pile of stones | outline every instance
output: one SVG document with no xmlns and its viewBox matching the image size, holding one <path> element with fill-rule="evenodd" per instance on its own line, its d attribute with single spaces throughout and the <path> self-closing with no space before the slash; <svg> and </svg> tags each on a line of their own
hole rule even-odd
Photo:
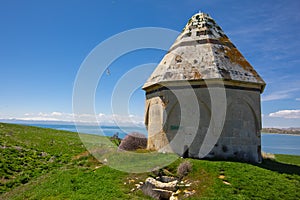
<svg viewBox="0 0 300 200">
<path fill-rule="evenodd" d="M 177 178 L 169 176 L 161 176 L 156 178 L 150 177 L 147 178 L 144 183 L 142 181 L 140 184 L 136 184 L 137 188 L 142 190 L 144 194 L 158 200 L 179 200 L 179 196 L 185 197 L 185 198 L 192 195 L 197 191 L 193 190 L 186 189 L 192 185 L 186 181 L 179 181 Z"/>
</svg>

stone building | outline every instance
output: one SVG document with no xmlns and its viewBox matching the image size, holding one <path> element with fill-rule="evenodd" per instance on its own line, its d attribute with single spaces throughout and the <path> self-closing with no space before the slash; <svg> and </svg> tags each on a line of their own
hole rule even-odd
<svg viewBox="0 0 300 200">
<path fill-rule="evenodd" d="M 204 13 L 197 13 L 192 17 L 176 40 L 142 88 L 146 91 L 145 124 L 148 131 L 148 149 L 166 152 L 174 152 L 181 156 L 196 158 L 214 157 L 223 159 L 234 158 L 241 160 L 253 162 L 261 162 L 261 117 L 260 94 L 264 91 L 265 83 L 253 68 L 210 16 Z"/>
</svg>

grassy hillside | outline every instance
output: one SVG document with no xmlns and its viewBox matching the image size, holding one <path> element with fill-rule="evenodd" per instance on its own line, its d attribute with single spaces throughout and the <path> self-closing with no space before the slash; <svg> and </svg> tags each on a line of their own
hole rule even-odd
<svg viewBox="0 0 300 200">
<path fill-rule="evenodd" d="M 131 174 L 112 169 L 98 162 L 87 152 L 76 133 L 16 125 L 0 123 L 0 199 L 152 199 L 143 195 L 140 190 L 134 190 L 135 184 L 146 179 L 152 173 Z M 276 155 L 275 160 L 266 160 L 261 164 L 255 165 L 244 163 L 224 161 L 213 161 L 188 159 L 193 165 L 193 171 L 185 178 L 196 192 L 190 199 L 208 198 L 213 199 L 300 199 L 300 156 Z M 175 175 L 177 166 L 186 159 L 179 159 L 165 168 Z"/>
</svg>

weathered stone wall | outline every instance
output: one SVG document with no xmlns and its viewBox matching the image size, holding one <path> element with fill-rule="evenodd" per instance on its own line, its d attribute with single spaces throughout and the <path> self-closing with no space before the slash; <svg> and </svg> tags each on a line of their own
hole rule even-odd
<svg viewBox="0 0 300 200">
<path fill-rule="evenodd" d="M 174 152 L 182 156 L 197 158 L 208 157 L 213 157 L 225 159 L 230 158 L 235 158 L 246 161 L 261 162 L 260 147 L 261 143 L 260 136 L 261 123 L 260 92 L 258 91 L 235 89 L 226 88 L 227 111 L 223 130 L 220 136 L 216 141 L 210 140 L 214 144 L 207 144 L 205 138 L 210 128 L 211 134 L 215 134 L 214 129 L 214 122 L 211 122 L 211 97 L 207 88 L 196 88 L 192 89 L 181 88 L 174 90 L 167 89 L 147 94 L 145 123 L 148 130 L 148 149 L 170 152 Z M 196 94 L 199 110 L 194 105 L 193 98 L 189 98 L 193 93 Z M 205 145 L 212 149 L 208 152 L 205 156 L 200 148 Z M 215 90 L 220 90 L 220 88 L 210 88 L 210 91 Z"/>
<path fill-rule="evenodd" d="M 240 160 L 256 162 L 261 162 L 261 136 L 260 132 L 261 128 L 261 117 L 260 96 L 260 92 L 250 91 L 238 91 L 238 92 L 233 89 L 226 89 L 227 97 L 227 109 L 226 118 L 223 130 L 221 136 L 216 144 L 212 150 L 207 157 L 234 158 L 236 158 Z"/>
</svg>

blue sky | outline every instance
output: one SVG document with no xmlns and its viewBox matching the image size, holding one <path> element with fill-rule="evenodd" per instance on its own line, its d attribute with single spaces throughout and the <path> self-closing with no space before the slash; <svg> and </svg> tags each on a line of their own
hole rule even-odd
<svg viewBox="0 0 300 200">
<path fill-rule="evenodd" d="M 145 27 L 161 27 L 181 31 L 191 16 L 200 10 L 210 14 L 223 29 L 231 40 L 265 80 L 267 84 L 262 100 L 263 126 L 268 127 L 300 127 L 300 39 L 300 0 L 294 0 L 253 0 L 249 1 L 229 0 L 180 0 L 131 0 L 93 1 L 27 1 L 1 0 L 0 5 L 0 97 L 0 119 L 50 120 L 72 120 L 72 99 L 73 85 L 78 71 L 86 56 L 100 43 L 111 36 L 130 29 Z M 104 77 L 99 83 L 95 98 L 96 102 L 95 107 L 100 119 L 104 121 L 111 121 L 112 115 L 110 103 L 110 98 L 116 81 L 129 70 L 144 63 L 158 63 L 165 53 L 164 51 L 147 49 L 142 51 L 136 51 L 122 56 L 110 66 L 110 76 Z M 143 121 L 144 103 L 144 92 L 139 89 L 132 96 L 128 105 L 131 120 L 138 122 Z M 119 116 L 121 120 L 127 121 L 126 116 Z"/>
</svg>

